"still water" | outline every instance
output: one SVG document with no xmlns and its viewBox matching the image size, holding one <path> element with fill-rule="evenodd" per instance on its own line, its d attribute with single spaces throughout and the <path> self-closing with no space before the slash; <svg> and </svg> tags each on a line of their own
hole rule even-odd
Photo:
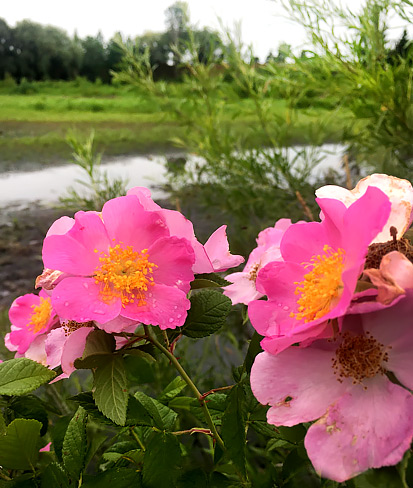
<svg viewBox="0 0 413 488">
<path fill-rule="evenodd" d="M 50 166 L 31 171 L 17 171 L 0 173 L 0 203 L 2 207 L 21 204 L 26 205 L 32 202 L 45 203 L 52 203 L 67 195 L 67 191 L 71 186 L 80 192 L 84 191 L 78 180 L 85 180 L 84 172 L 77 166 L 73 164 L 69 164 L 61 166 Z M 109 178 L 122 178 L 127 181 L 127 189 L 136 186 L 145 186 L 151 189 L 154 199 L 164 198 L 168 195 L 160 188 L 166 181 L 166 170 L 163 156 L 128 156 L 115 158 L 102 165 L 102 169 L 108 174 Z M 322 160 L 313 172 L 318 174 L 330 168 L 339 169 L 343 151 L 343 146 L 330 144 L 325 144 L 321 149 Z"/>
</svg>

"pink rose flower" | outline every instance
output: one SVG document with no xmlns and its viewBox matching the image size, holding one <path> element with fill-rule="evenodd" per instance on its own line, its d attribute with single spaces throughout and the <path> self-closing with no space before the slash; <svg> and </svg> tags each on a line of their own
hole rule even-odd
<svg viewBox="0 0 413 488">
<path fill-rule="evenodd" d="M 195 254 L 195 262 L 193 268 L 194 273 L 203 273 L 220 272 L 239 265 L 245 260 L 241 255 L 232 255 L 229 250 L 229 246 L 226 234 L 226 225 L 221 226 L 212 234 L 204 245 L 203 245 L 196 239 L 192 223 L 177 211 L 162 208 L 152 200 L 150 191 L 144 187 L 134 187 L 128 191 L 128 195 L 136 195 L 145 210 L 158 212 L 162 215 L 172 235 L 185 238 L 190 242 Z"/>
<path fill-rule="evenodd" d="M 249 303 L 249 316 L 252 324 L 258 333 L 265 336 L 261 344 L 263 349 L 274 354 L 295 343 L 332 335 L 331 320 L 346 313 L 354 294 L 358 278 L 362 272 L 369 245 L 387 221 L 390 210 L 389 198 L 380 190 L 374 187 L 369 187 L 364 195 L 347 208 L 340 201 L 328 199 L 316 199 L 324 215 L 323 222 L 299 223 L 293 224 L 286 230 L 280 245 L 281 255 L 284 261 L 269 263 L 259 272 L 256 283 L 257 290 L 268 297 L 268 301 L 256 300 Z"/>
<path fill-rule="evenodd" d="M 58 321 L 55 310 L 52 306 L 50 298 L 42 289 L 38 295 L 28 294 L 18 297 L 12 304 L 9 311 L 9 317 L 11 324 L 11 332 L 5 337 L 5 343 L 9 350 L 17 351 L 19 355 L 24 355 L 34 340 L 39 336 L 49 331 Z"/>
<path fill-rule="evenodd" d="M 313 342 L 308 348 L 291 347 L 277 355 L 264 352 L 257 356 L 251 371 L 251 388 L 259 403 L 271 405 L 267 413 L 269 424 L 291 426 L 304 422 L 316 421 L 308 430 L 305 440 L 305 446 L 309 457 L 316 470 L 321 476 L 342 482 L 368 469 L 397 464 L 410 446 L 413 435 L 413 399 L 409 389 L 413 389 L 413 333 L 411 325 L 411 318 L 413 311 L 413 296 L 411 293 L 395 305 L 384 310 L 358 315 L 346 315 L 342 320 L 342 331 L 335 340 L 321 340 Z M 390 370 L 406 388 L 392 382 L 385 375 Z"/>
<path fill-rule="evenodd" d="M 62 321 L 70 320 L 81 323 L 92 321 L 104 324 L 120 317 L 145 324 L 158 325 L 163 329 L 175 328 L 184 324 L 190 303 L 186 296 L 194 277 L 192 269 L 195 259 L 194 252 L 188 240 L 170 234 L 169 227 L 160 213 L 144 210 L 135 194 L 109 200 L 104 206 L 101 214 L 94 212 L 78 212 L 72 222 L 64 221 L 61 233 L 52 232 L 44 239 L 43 256 L 45 267 L 66 273 L 52 289 L 52 303 Z"/>
<path fill-rule="evenodd" d="M 411 225 L 413 218 L 413 189 L 411 183 L 406 180 L 383 174 L 373 174 L 359 181 L 354 189 L 350 190 L 334 185 L 329 185 L 319 188 L 316 192 L 316 196 L 320 198 L 327 198 L 336 199 L 344 203 L 347 208 L 363 195 L 369 187 L 376 187 L 383 191 L 389 198 L 391 205 L 391 211 L 387 221 L 380 232 L 373 239 L 372 243 L 379 243 L 391 240 L 390 227 L 396 227 L 399 239 Z"/>
<path fill-rule="evenodd" d="M 224 288 L 224 295 L 229 297 L 234 305 L 238 303 L 243 303 L 247 305 L 253 300 L 261 298 L 264 295 L 258 291 L 256 287 L 256 281 L 258 273 L 267 263 L 274 261 L 281 261 L 282 259 L 280 248 L 280 243 L 284 233 L 291 224 L 290 219 L 280 219 L 274 227 L 270 227 L 260 232 L 257 239 L 257 247 L 252 251 L 242 272 L 233 273 L 226 276 L 225 279 L 233 283 Z"/>
</svg>

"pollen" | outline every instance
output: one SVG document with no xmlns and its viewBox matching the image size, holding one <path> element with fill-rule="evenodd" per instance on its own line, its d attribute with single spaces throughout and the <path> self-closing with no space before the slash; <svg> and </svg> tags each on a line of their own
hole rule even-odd
<svg viewBox="0 0 413 488">
<path fill-rule="evenodd" d="M 78 322 L 71 320 L 62 323 L 62 326 L 64 330 L 65 336 L 69 336 L 72 333 L 80 328 L 85 327 L 93 327 L 94 325 L 93 321 L 83 322 L 85 323 Z"/>
<path fill-rule="evenodd" d="M 100 294 L 102 299 L 105 303 L 109 303 L 115 299 L 120 298 L 123 307 L 130 303 L 135 303 L 139 306 L 146 305 L 145 293 L 149 288 L 155 284 L 152 275 L 156 265 L 149 261 L 148 249 L 144 249 L 139 252 L 134 250 L 131 246 L 124 247 L 120 244 L 116 244 L 99 258 L 100 264 L 96 270 L 94 275 L 95 283 L 101 285 Z"/>
<path fill-rule="evenodd" d="M 313 256 L 310 262 L 304 265 L 311 269 L 308 273 L 304 275 L 304 280 L 300 282 L 294 282 L 297 286 L 295 292 L 299 297 L 297 301 L 298 307 L 298 313 L 290 313 L 290 316 L 307 323 L 320 318 L 328 313 L 341 294 L 343 286 L 341 277 L 343 268 L 344 256 L 343 248 L 336 251 L 326 244 L 323 248 L 323 254 Z"/>
<path fill-rule="evenodd" d="M 31 308 L 33 309 L 28 326 L 28 329 L 34 333 L 38 333 L 46 326 L 49 321 L 51 317 L 52 312 L 52 308 L 50 298 L 46 297 L 47 298 L 40 297 L 40 301 L 39 305 L 32 305 Z"/>
<path fill-rule="evenodd" d="M 364 335 L 356 335 L 352 336 L 347 332 L 342 335 L 342 342 L 336 351 L 336 355 L 332 362 L 333 369 L 338 381 L 342 382 L 344 378 L 353 378 L 353 384 L 361 384 L 365 378 L 371 378 L 380 374 L 385 374 L 386 370 L 384 365 L 388 360 L 388 354 L 385 347 L 380 343 L 368 332 Z"/>
</svg>

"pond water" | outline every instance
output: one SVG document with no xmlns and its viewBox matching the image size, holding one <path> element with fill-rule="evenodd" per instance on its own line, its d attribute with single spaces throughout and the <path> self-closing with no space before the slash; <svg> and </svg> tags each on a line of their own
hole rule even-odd
<svg viewBox="0 0 413 488">
<path fill-rule="evenodd" d="M 72 187 L 81 192 L 83 186 L 76 180 L 85 180 L 84 172 L 77 166 L 73 164 L 68 164 L 61 166 L 50 166 L 28 171 L 17 171 L 0 173 L 0 207 L 23 204 L 27 206 L 30 202 L 51 203 L 58 201 L 60 197 L 67 195 L 67 190 Z M 150 188 L 154 199 L 164 198 L 168 195 L 160 188 L 166 181 L 166 169 L 163 163 L 165 159 L 161 156 L 146 155 L 148 156 L 129 156 L 113 158 L 101 166 L 110 178 L 122 178 L 127 180 L 127 187 L 144 186 Z M 314 172 L 318 174 L 330 168 L 339 169 L 344 148 L 340 145 L 326 144 L 320 149 L 323 159 Z"/>
</svg>

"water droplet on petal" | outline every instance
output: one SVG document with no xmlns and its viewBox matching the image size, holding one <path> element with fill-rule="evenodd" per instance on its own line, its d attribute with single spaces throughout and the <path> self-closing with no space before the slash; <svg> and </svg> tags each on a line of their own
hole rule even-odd
<svg viewBox="0 0 413 488">
<path fill-rule="evenodd" d="M 178 310 L 176 309 L 178 308 L 175 304 L 174 309 L 174 310 Z"/>
<path fill-rule="evenodd" d="M 169 323 L 175 322 L 174 321 L 174 319 L 173 318 L 169 318 Z"/>
<path fill-rule="evenodd" d="M 182 317 L 182 315 L 181 314 L 177 314 L 177 317 L 178 319 Z"/>
<path fill-rule="evenodd" d="M 88 283 L 84 282 L 86 283 L 83 283 L 84 288 L 87 289 L 88 289 Z"/>
<path fill-rule="evenodd" d="M 66 301 L 64 304 L 65 307 L 68 307 L 69 306 L 69 302 Z"/>
<path fill-rule="evenodd" d="M 288 311 L 289 309 L 289 307 L 288 306 L 284 306 L 283 309 L 284 311 Z"/>
</svg>

